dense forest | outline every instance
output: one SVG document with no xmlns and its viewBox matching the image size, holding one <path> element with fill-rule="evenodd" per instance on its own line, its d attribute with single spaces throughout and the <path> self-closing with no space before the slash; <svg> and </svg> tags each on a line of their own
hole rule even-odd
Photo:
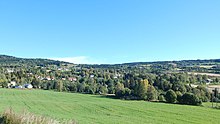
<svg viewBox="0 0 220 124">
<path fill-rule="evenodd" d="M 150 62 L 140 62 L 109 65 L 86 65 L 74 64 L 66 62 L 55 61 L 46 59 L 28 59 L 12 57 L 13 56 L 0 55 L 0 86 L 3 88 L 20 88 L 26 84 L 31 84 L 35 89 L 54 90 L 61 92 L 66 92 L 110 95 L 117 98 L 129 100 L 137 100 L 156 101 L 172 103 L 195 105 L 199 105 L 203 102 L 206 102 L 212 100 L 218 101 L 219 97 L 217 88 L 213 91 L 207 88 L 207 85 L 215 84 L 219 84 L 220 82 L 220 59 L 206 60 L 194 60 L 172 61 Z M 17 84 L 12 84 L 11 82 L 15 82 Z"/>
</svg>

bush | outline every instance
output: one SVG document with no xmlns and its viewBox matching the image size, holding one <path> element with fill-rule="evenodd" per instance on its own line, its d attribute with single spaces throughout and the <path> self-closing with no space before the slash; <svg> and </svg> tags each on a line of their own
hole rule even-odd
<svg viewBox="0 0 220 124">
<path fill-rule="evenodd" d="M 202 102 L 201 102 L 197 96 L 191 93 L 187 93 L 183 94 L 183 96 L 181 98 L 180 104 L 181 102 L 181 104 L 194 105 L 201 105 Z"/>
<path fill-rule="evenodd" d="M 156 89 L 152 86 L 149 86 L 147 92 L 147 100 L 150 101 L 157 100 L 157 93 Z"/>
<path fill-rule="evenodd" d="M 170 103 L 175 103 L 177 99 L 177 97 L 176 93 L 172 90 L 168 90 L 165 96 L 166 101 Z"/>
<path fill-rule="evenodd" d="M 159 94 L 158 99 L 160 102 L 165 102 L 166 101 L 164 95 L 160 95 Z"/>
<path fill-rule="evenodd" d="M 41 116 L 37 116 L 27 112 L 21 113 L 23 114 L 19 114 L 15 113 L 12 109 L 9 109 L 5 110 L 0 119 L 0 123 L 3 124 L 58 124 L 62 123 L 69 124 L 76 124 L 76 122 L 74 121 L 61 122 L 53 119 L 48 118 Z"/>
<path fill-rule="evenodd" d="M 182 93 L 180 91 L 176 91 L 177 99 L 178 102 L 180 102 L 182 97 Z"/>
<path fill-rule="evenodd" d="M 131 90 L 128 88 L 124 88 L 122 89 L 117 91 L 116 93 L 116 97 L 121 98 L 129 98 L 131 94 Z"/>
</svg>

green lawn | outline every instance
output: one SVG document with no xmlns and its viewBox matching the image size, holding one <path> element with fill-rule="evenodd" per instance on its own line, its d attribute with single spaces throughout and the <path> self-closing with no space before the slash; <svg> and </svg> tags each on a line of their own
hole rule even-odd
<svg viewBox="0 0 220 124">
<path fill-rule="evenodd" d="M 80 94 L 72 93 L 62 93 L 50 91 L 36 90 L 27 90 L 5 89 L 0 89 L 0 112 L 7 108 L 12 107 L 15 111 L 19 111 L 26 110 L 39 115 L 43 115 L 48 116 L 62 120 L 65 119 L 74 119 L 81 124 L 94 123 L 94 124 L 99 123 L 109 124 L 116 123 L 122 123 L 141 124 L 139 123 L 148 124 L 166 124 L 164 123 L 171 124 L 173 123 L 178 124 L 184 123 L 207 124 L 220 124 L 220 110 L 210 108 L 206 106 L 206 107 L 191 106 L 183 105 L 178 105 L 159 103 L 155 103 L 140 101 L 129 101 L 114 99 L 106 98 L 101 96 Z"/>
</svg>

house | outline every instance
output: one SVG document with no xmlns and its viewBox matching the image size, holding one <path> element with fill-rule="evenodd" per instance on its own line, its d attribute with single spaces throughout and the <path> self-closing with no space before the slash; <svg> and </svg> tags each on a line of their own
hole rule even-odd
<svg viewBox="0 0 220 124">
<path fill-rule="evenodd" d="M 31 89 L 33 88 L 33 85 L 31 84 L 26 84 L 25 83 L 24 88 Z"/>
<path fill-rule="evenodd" d="M 16 86 L 16 81 L 10 81 L 12 82 L 8 83 L 8 88 L 11 88 Z"/>
<path fill-rule="evenodd" d="M 69 71 L 70 70 L 66 68 L 62 69 L 65 71 Z"/>
<path fill-rule="evenodd" d="M 33 73 L 27 73 L 28 78 L 29 76 L 33 75 Z"/>
<path fill-rule="evenodd" d="M 48 76 L 43 79 L 44 80 L 49 80 L 47 81 L 53 80 Z"/>
<path fill-rule="evenodd" d="M 9 73 L 13 73 L 15 71 L 12 69 L 7 69 L 8 74 Z"/>
<path fill-rule="evenodd" d="M 195 88 L 199 85 L 191 84 L 186 84 L 189 86 L 193 88 Z"/>
<path fill-rule="evenodd" d="M 76 81 L 78 80 L 74 77 L 69 77 L 68 80 L 72 82 L 72 81 Z"/>
<path fill-rule="evenodd" d="M 14 87 L 17 89 L 21 89 L 24 88 L 20 85 Z"/>
<path fill-rule="evenodd" d="M 207 86 L 208 85 L 212 82 L 214 81 L 211 79 L 207 79 L 206 82 Z"/>
<path fill-rule="evenodd" d="M 115 76 L 112 78 L 116 79 L 119 77 Z"/>
</svg>

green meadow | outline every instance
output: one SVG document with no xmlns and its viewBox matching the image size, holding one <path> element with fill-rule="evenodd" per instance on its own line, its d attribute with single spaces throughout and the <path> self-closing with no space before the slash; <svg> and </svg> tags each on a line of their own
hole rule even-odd
<svg viewBox="0 0 220 124">
<path fill-rule="evenodd" d="M 192 106 L 171 104 L 159 103 L 148 102 L 142 101 L 132 101 L 115 99 L 107 98 L 103 96 L 72 93 L 67 93 L 50 91 L 38 90 L 27 90 L 5 89 L 0 89 L 0 111 L 3 112 L 6 108 L 11 108 L 17 112 L 27 111 L 33 113 L 37 115 L 41 115 L 51 117 L 60 120 L 69 120 L 73 119 L 77 122 L 81 124 L 86 124 L 90 123 L 95 124 L 99 123 L 108 124 L 124 124 L 133 123 L 139 124 L 143 123 L 144 124 L 175 124 L 186 124 L 219 124 L 220 120 L 220 110 L 210 108 L 208 103 L 205 107 L 199 106 Z"/>
</svg>

